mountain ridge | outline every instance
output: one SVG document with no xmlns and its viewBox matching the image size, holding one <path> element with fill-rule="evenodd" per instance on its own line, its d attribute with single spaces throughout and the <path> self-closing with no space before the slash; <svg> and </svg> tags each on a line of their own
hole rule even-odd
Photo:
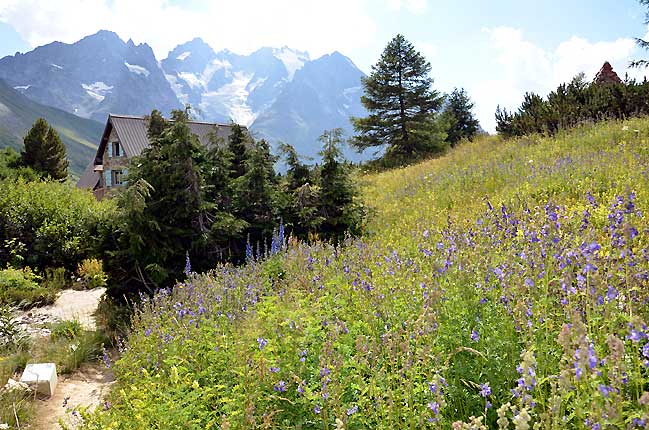
<svg viewBox="0 0 649 430">
<path fill-rule="evenodd" d="M 36 119 L 43 118 L 56 129 L 65 145 L 70 164 L 69 169 L 74 178 L 80 176 L 89 161 L 95 155 L 96 147 L 104 128 L 103 124 L 89 119 L 85 119 L 56 108 L 39 104 L 33 101 L 12 88 L 0 78 L 0 147 L 11 147 L 19 152 L 23 146 L 23 138 Z"/>
<path fill-rule="evenodd" d="M 18 54 L 0 59 L 0 79 L 5 79 L 12 88 L 36 102 L 61 109 L 79 116 L 104 121 L 109 113 L 145 115 L 155 108 L 166 114 L 171 110 L 189 104 L 198 120 L 218 122 L 234 121 L 247 126 L 256 134 L 274 143 L 281 141 L 292 143 L 302 155 L 315 156 L 320 148 L 316 138 L 326 129 L 339 127 L 351 134 L 350 116 L 364 115 L 358 90 L 364 73 L 347 57 L 337 51 L 312 60 L 308 53 L 286 47 L 262 47 L 245 56 L 225 49 L 216 51 L 199 36 L 178 45 L 159 62 L 148 43 L 135 44 L 131 39 L 125 42 L 113 31 L 102 30 L 72 43 L 53 42 L 23 54 Z"/>
</svg>

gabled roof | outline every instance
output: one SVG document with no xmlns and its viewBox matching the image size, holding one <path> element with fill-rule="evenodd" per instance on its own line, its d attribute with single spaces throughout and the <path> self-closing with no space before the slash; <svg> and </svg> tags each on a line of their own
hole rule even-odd
<svg viewBox="0 0 649 430">
<path fill-rule="evenodd" d="M 110 115 L 108 121 L 106 131 L 102 140 L 102 144 L 105 144 L 104 140 L 107 140 L 110 134 L 109 123 L 116 131 L 127 157 L 139 156 L 144 149 L 149 146 L 148 133 L 148 120 L 143 117 L 139 117 L 119 115 Z M 197 136 L 201 144 L 207 147 L 211 144 L 210 135 L 215 133 L 217 137 L 226 140 L 230 134 L 232 125 L 193 121 L 188 121 L 188 125 L 192 133 Z"/>
<path fill-rule="evenodd" d="M 144 117 L 110 114 L 107 121 L 102 138 L 95 156 L 78 182 L 76 187 L 94 189 L 99 180 L 99 174 L 94 171 L 94 165 L 102 163 L 102 156 L 106 145 L 113 129 L 116 131 L 125 154 L 127 158 L 138 156 L 149 146 L 148 131 L 148 119 Z M 227 141 L 232 129 L 232 124 L 223 124 L 193 121 L 188 121 L 188 125 L 192 133 L 197 136 L 201 144 L 208 148 L 212 143 L 211 135 L 216 135 L 217 140 Z"/>
<path fill-rule="evenodd" d="M 99 182 L 99 174 L 94 171 L 94 160 L 85 168 L 84 172 L 77 183 L 77 187 L 84 189 L 89 189 L 93 190 Z"/>
<path fill-rule="evenodd" d="M 595 77 L 594 82 L 598 84 L 602 84 L 615 83 L 619 84 L 623 82 L 616 73 L 613 69 L 610 63 L 606 61 Z"/>
</svg>

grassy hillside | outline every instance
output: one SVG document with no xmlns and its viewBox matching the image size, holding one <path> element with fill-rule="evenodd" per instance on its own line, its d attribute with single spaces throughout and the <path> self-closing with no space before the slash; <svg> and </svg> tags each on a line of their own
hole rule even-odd
<svg viewBox="0 0 649 430">
<path fill-rule="evenodd" d="M 161 291 L 141 308 L 133 320 L 133 330 L 120 360 L 112 364 L 119 382 L 106 409 L 86 417 L 85 428 L 291 429 L 514 428 L 641 428 L 649 421 L 648 264 L 648 201 L 649 120 L 588 126 L 553 138 L 529 138 L 505 142 L 490 136 L 465 144 L 444 157 L 406 168 L 362 177 L 364 200 L 373 210 L 364 239 L 350 240 L 342 246 L 289 244 L 285 250 L 267 260 L 240 268 L 222 267 L 207 275 L 194 275 L 171 291 Z"/>
<path fill-rule="evenodd" d="M 4 83 L 0 79 L 0 147 L 11 147 L 19 151 L 22 149 L 22 139 L 36 119 L 41 117 L 47 120 L 57 131 L 66 146 L 68 157 L 70 161 L 70 172 L 76 177 L 80 176 L 87 165 L 94 155 L 103 130 L 103 124 L 96 121 L 81 118 L 58 109 L 42 105 L 32 101 Z"/>
</svg>

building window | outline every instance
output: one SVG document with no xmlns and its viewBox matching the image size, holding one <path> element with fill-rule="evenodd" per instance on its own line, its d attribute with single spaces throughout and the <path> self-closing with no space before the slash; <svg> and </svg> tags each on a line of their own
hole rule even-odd
<svg viewBox="0 0 649 430">
<path fill-rule="evenodd" d="M 109 142 L 107 146 L 107 148 L 108 158 L 119 157 L 123 156 L 120 143 L 119 141 L 114 141 L 116 142 Z"/>
<path fill-rule="evenodd" d="M 125 180 L 124 173 L 122 170 L 112 170 L 112 181 L 113 186 L 120 186 L 125 184 Z"/>
</svg>

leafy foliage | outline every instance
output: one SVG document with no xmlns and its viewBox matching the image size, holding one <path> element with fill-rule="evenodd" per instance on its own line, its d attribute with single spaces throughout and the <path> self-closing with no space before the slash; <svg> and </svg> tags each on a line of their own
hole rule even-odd
<svg viewBox="0 0 649 430">
<path fill-rule="evenodd" d="M 77 189 L 70 185 L 53 182 L 30 182 L 20 179 L 16 181 L 5 180 L 0 182 L 0 265 L 12 264 L 16 267 L 29 266 L 42 273 L 48 268 L 64 267 L 71 272 L 75 270 L 78 263 L 85 258 L 95 254 L 99 245 L 107 234 L 109 222 L 114 213 L 114 205 L 111 201 L 97 202 L 90 192 Z"/>
<path fill-rule="evenodd" d="M 23 308 L 29 308 L 34 306 L 51 304 L 55 301 L 58 291 L 53 289 L 44 287 L 39 285 L 40 277 L 33 273 L 29 268 L 21 269 L 15 269 L 10 267 L 0 271 L 0 305 L 11 305 Z"/>
<path fill-rule="evenodd" d="M 384 50 L 378 63 L 372 67 L 372 73 L 361 81 L 366 94 L 360 100 L 370 114 L 367 118 L 352 118 L 353 126 L 358 133 L 350 142 L 360 150 L 372 147 L 387 145 L 385 157 L 399 163 L 439 152 L 445 150 L 444 134 L 435 115 L 442 106 L 443 98 L 437 91 L 432 89 L 431 66 L 412 44 L 399 34 L 389 42 Z"/>
<path fill-rule="evenodd" d="M 23 178 L 26 180 L 35 180 L 39 179 L 39 175 L 31 168 L 22 166 L 20 154 L 13 149 L 9 147 L 7 148 L 0 149 L 0 181 L 6 179 L 15 180 L 19 178 Z"/>
<path fill-rule="evenodd" d="M 103 269 L 103 265 L 101 261 L 94 258 L 89 259 L 84 259 L 78 266 L 76 272 L 78 276 L 80 286 L 85 289 L 92 289 L 106 286 L 107 282 L 107 277 Z"/>
</svg>

